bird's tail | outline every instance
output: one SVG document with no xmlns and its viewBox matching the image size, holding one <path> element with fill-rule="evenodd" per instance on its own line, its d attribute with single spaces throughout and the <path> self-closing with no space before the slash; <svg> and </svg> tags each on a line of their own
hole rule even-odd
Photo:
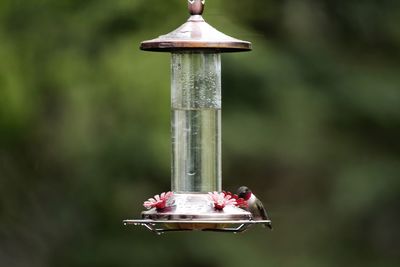
<svg viewBox="0 0 400 267">
<path fill-rule="evenodd" d="M 268 222 L 262 225 L 265 227 L 267 227 L 271 230 L 273 230 L 272 223 L 270 222 Z"/>
</svg>

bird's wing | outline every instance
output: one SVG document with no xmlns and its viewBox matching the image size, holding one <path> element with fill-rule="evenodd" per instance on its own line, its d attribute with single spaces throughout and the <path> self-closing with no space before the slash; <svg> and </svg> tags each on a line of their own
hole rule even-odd
<svg viewBox="0 0 400 267">
<path fill-rule="evenodd" d="M 270 220 L 264 207 L 261 201 L 259 199 L 256 203 L 257 207 L 258 210 L 260 215 L 263 220 Z M 269 223 L 265 223 L 265 226 L 271 229 L 271 230 L 273 229 L 272 226 L 271 222 L 267 222 Z"/>
<path fill-rule="evenodd" d="M 259 211 L 260 215 L 263 220 L 269 220 L 269 218 L 265 209 L 261 201 L 259 199 L 256 203 L 258 211 Z"/>
</svg>

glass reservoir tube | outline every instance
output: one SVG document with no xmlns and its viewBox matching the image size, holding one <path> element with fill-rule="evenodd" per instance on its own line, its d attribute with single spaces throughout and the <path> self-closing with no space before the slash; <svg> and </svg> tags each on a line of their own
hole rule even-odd
<svg viewBox="0 0 400 267">
<path fill-rule="evenodd" d="M 197 192 L 202 193 L 214 191 L 221 191 L 221 79 L 221 58 L 219 53 L 199 52 L 173 52 L 171 68 L 171 99 L 172 113 L 171 117 L 172 139 L 172 191 L 179 193 Z"/>
</svg>

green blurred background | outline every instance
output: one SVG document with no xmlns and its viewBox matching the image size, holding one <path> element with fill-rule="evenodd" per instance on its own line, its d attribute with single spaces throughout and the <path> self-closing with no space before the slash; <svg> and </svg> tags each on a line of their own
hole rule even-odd
<svg viewBox="0 0 400 267">
<path fill-rule="evenodd" d="M 400 198 L 400 2 L 387 0 L 342 1 L 326 0 L 248 0 L 244 1 L 208 0 L 205 15 L 207 22 L 225 33 L 253 42 L 254 52 L 223 55 L 223 188 L 232 191 L 242 184 L 250 186 L 267 206 L 276 228 L 271 233 L 260 227 L 239 235 L 195 232 L 157 236 L 139 227 L 123 227 L 122 219 L 139 217 L 144 199 L 170 188 L 170 129 L 169 54 L 141 52 L 138 48 L 140 42 L 171 31 L 187 19 L 185 0 L 24 0 L 1 0 L 0 5 L 0 265 L 21 267 L 72 266 L 191 266 L 195 267 L 290 266 L 302 267 L 341 266 L 400 266 L 399 202 Z"/>
</svg>

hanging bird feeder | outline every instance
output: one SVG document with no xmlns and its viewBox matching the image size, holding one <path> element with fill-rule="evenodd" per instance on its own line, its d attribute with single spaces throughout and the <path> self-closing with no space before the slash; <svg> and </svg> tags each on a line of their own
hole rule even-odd
<svg viewBox="0 0 400 267">
<path fill-rule="evenodd" d="M 172 56 L 171 67 L 171 117 L 172 139 L 172 163 L 171 192 L 164 193 L 148 200 L 143 205 L 150 209 L 142 212 L 141 219 L 124 220 L 125 225 L 142 225 L 152 231 L 159 233 L 170 231 L 200 230 L 207 231 L 241 232 L 253 225 L 270 223 L 270 220 L 262 220 L 254 217 L 245 207 L 245 201 L 235 195 L 222 191 L 221 162 L 221 52 L 239 52 L 251 50 L 251 43 L 233 38 L 220 32 L 205 22 L 202 16 L 205 0 L 188 0 L 188 5 L 190 16 L 187 22 L 171 33 L 164 35 L 152 40 L 142 42 L 140 48 L 147 51 L 170 52 Z"/>
</svg>

